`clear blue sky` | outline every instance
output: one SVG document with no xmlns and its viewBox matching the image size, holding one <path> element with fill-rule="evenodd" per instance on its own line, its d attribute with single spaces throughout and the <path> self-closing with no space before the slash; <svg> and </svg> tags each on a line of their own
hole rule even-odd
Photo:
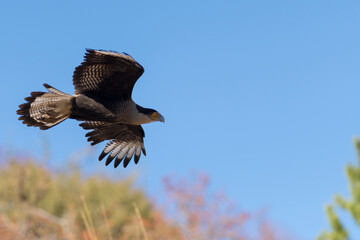
<svg viewBox="0 0 360 240">
<path fill-rule="evenodd" d="M 360 134 L 360 3 L 356 1 L 309 1 L 149 1 L 28 1 L 1 1 L 0 6 L 0 41 L 1 51 L 0 66 L 1 92 L 0 97 L 2 126 L 0 144 L 4 147 L 11 145 L 14 149 L 31 152 L 36 156 L 41 156 L 44 139 L 48 141 L 54 161 L 60 166 L 63 159 L 88 146 L 83 131 L 75 121 L 67 121 L 46 132 L 24 126 L 17 119 L 16 108 L 31 91 L 44 89 L 41 85 L 46 82 L 68 93 L 73 93 L 72 74 L 75 67 L 82 61 L 85 48 L 91 48 L 124 51 L 130 54 L 145 67 L 145 72 L 135 87 L 133 97 L 138 104 L 156 109 L 166 117 L 166 124 L 154 123 L 145 126 L 147 155 L 136 167 L 132 162 L 126 170 L 107 168 L 96 159 L 104 144 L 95 147 L 92 155 L 87 158 L 88 165 L 112 175 L 123 175 L 130 171 L 140 171 L 140 183 L 150 194 L 157 195 L 161 189 L 161 178 L 168 174 L 184 176 L 194 169 L 210 174 L 214 189 L 222 189 L 244 209 L 251 211 L 266 207 L 275 223 L 302 239 L 313 239 L 322 229 L 329 228 L 322 206 L 330 201 L 334 193 L 347 194 L 347 184 L 344 169 L 345 164 L 356 161 L 351 138 Z"/>
</svg>

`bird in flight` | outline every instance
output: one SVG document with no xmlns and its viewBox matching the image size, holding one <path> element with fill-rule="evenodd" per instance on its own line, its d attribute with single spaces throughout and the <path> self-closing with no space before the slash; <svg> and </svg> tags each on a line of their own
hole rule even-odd
<svg viewBox="0 0 360 240">
<path fill-rule="evenodd" d="M 38 127 L 42 130 L 48 129 L 69 118 L 83 122 L 79 125 L 86 130 L 92 130 L 85 135 L 90 143 L 94 145 L 106 140 L 108 141 L 99 157 L 99 162 L 108 155 L 105 163 L 107 167 L 115 158 L 114 165 L 115 169 L 122 161 L 125 168 L 133 156 L 135 164 L 140 160 L 141 152 L 146 155 L 143 138 L 145 134 L 141 124 L 157 121 L 164 122 L 164 117 L 154 109 L 141 107 L 132 100 L 132 90 L 137 80 L 144 72 L 144 68 L 128 54 L 110 51 L 87 49 L 82 63 L 75 70 L 73 75 L 74 95 L 67 94 L 47 84 L 43 85 L 49 92 L 31 92 L 30 97 L 24 98 L 27 102 L 20 105 L 17 114 L 21 115 L 18 119 L 28 126 Z"/>
</svg>

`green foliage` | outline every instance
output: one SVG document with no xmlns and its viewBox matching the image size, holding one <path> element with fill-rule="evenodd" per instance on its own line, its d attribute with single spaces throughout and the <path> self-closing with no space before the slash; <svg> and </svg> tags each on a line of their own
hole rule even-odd
<svg viewBox="0 0 360 240">
<path fill-rule="evenodd" d="M 96 229 L 97 235 L 102 236 L 110 235 L 107 231 L 111 230 L 111 235 L 115 237 L 119 238 L 130 221 L 134 223 L 135 213 L 133 205 L 135 203 L 144 219 L 148 219 L 153 206 L 142 191 L 138 190 L 133 187 L 133 180 L 129 179 L 125 179 L 120 181 L 111 180 L 105 176 L 93 176 L 86 178 L 81 176 L 79 169 L 75 168 L 69 169 L 65 172 L 55 173 L 43 167 L 36 161 L 29 159 L 10 158 L 0 169 L 0 213 L 4 214 L 14 222 L 31 217 L 31 212 L 44 210 L 47 213 L 51 214 L 52 218 L 61 220 L 66 218 L 67 224 L 70 228 L 77 228 L 73 232 L 81 233 L 86 230 L 82 219 L 80 213 L 83 208 L 82 196 L 85 200 L 87 205 L 90 210 L 90 216 Z M 104 215 L 108 218 L 105 222 Z M 81 238 L 77 235 L 75 239 Z M 106 226 L 107 222 L 111 226 Z"/>
<path fill-rule="evenodd" d="M 355 138 L 354 143 L 357 151 L 358 161 L 358 165 L 350 165 L 346 166 L 346 174 L 349 181 L 349 187 L 351 195 L 349 199 L 346 199 L 341 196 L 337 195 L 335 197 L 335 201 L 332 206 L 327 206 L 326 211 L 329 221 L 332 230 L 322 233 L 318 240 L 346 240 L 350 239 L 349 234 L 337 216 L 333 209 L 336 207 L 346 211 L 350 214 L 360 228 L 360 140 L 356 139 Z"/>
<path fill-rule="evenodd" d="M 321 240 L 347 240 L 348 238 L 348 234 L 346 230 L 344 228 L 342 224 L 335 213 L 334 214 L 333 207 L 331 206 L 327 206 L 326 209 L 326 211 L 330 225 L 332 229 L 332 231 L 323 233 L 318 239 Z"/>
</svg>

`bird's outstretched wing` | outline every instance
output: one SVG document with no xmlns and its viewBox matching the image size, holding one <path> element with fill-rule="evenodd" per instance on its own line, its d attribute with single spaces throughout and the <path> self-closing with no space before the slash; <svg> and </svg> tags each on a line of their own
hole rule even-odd
<svg viewBox="0 0 360 240">
<path fill-rule="evenodd" d="M 126 100 L 131 99 L 132 91 L 135 83 L 144 71 L 143 67 L 133 59 L 130 55 L 109 51 L 87 49 L 83 62 L 75 70 L 73 76 L 73 82 L 75 89 L 75 94 L 83 94 L 93 98 L 100 102 L 112 100 Z"/>
<path fill-rule="evenodd" d="M 129 125 L 116 123 L 112 123 L 96 121 L 87 121 L 80 124 L 80 126 L 86 130 L 93 129 L 92 131 L 87 133 L 86 136 L 91 145 L 94 145 L 101 142 L 105 140 L 109 140 L 99 157 L 100 162 L 105 156 L 109 154 L 106 160 L 106 166 L 109 165 L 115 158 L 114 165 L 115 169 L 123 160 L 124 169 L 127 166 L 133 156 L 135 164 L 137 164 L 140 158 L 140 156 L 142 151 L 145 156 L 146 154 L 144 146 L 143 139 L 145 135 L 143 129 L 140 125 Z"/>
</svg>

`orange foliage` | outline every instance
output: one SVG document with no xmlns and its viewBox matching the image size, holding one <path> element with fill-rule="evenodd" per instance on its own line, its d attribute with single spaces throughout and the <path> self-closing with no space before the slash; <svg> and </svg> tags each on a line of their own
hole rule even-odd
<svg viewBox="0 0 360 240">
<path fill-rule="evenodd" d="M 238 210 L 235 205 L 225 194 L 219 193 L 209 193 L 210 182 L 209 177 L 205 174 L 195 174 L 189 179 L 180 179 L 176 180 L 172 177 L 165 177 L 163 181 L 166 193 L 168 198 L 163 211 L 171 215 L 175 220 L 179 227 L 182 234 L 182 239 L 208 239 L 215 240 L 219 239 L 244 240 L 254 239 L 265 240 L 275 240 L 286 239 L 279 236 L 268 222 L 261 219 L 256 219 L 247 212 Z M 251 237 L 247 230 L 251 221 L 256 221 L 258 232 L 255 237 Z"/>
</svg>

